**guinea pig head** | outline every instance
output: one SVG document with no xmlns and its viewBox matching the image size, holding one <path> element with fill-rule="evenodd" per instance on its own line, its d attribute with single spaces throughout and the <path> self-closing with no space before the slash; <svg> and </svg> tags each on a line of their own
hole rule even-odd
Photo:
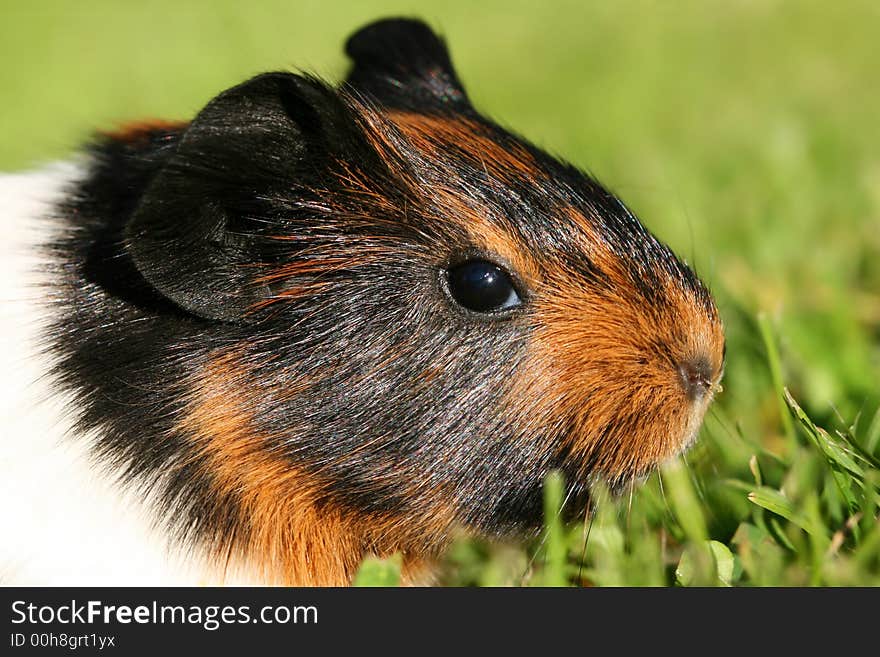
<svg viewBox="0 0 880 657">
<path fill-rule="evenodd" d="M 572 496 L 579 497 L 596 477 L 618 486 L 642 476 L 692 443 L 722 375 L 724 336 L 714 302 L 697 276 L 643 226 L 619 199 L 577 168 L 556 160 L 473 110 L 441 40 L 420 23 L 400 20 L 377 23 L 352 36 L 346 47 L 355 64 L 347 82 L 335 90 L 314 79 L 283 73 L 262 75 L 218 96 L 188 125 L 171 159 L 153 181 L 126 230 L 127 249 L 141 274 L 155 289 L 197 320 L 213 346 L 202 350 L 186 386 L 186 400 L 178 425 L 221 498 L 246 519 L 252 533 L 260 523 L 295 524 L 307 505 L 315 518 L 342 523 L 369 548 L 429 549 L 442 542 L 456 523 L 491 534 L 535 529 L 541 522 L 541 485 L 549 470 L 562 469 Z M 293 549 L 295 536 L 272 550 Z"/>
</svg>

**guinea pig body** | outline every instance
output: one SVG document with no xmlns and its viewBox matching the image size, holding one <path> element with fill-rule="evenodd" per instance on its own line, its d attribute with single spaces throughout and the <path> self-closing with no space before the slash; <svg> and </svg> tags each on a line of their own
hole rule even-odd
<svg viewBox="0 0 880 657">
<path fill-rule="evenodd" d="M 145 556 L 121 559 L 120 581 L 165 580 L 335 585 L 348 583 L 364 555 L 403 553 L 407 576 L 415 582 L 458 527 L 493 536 L 528 533 L 541 525 L 541 482 L 552 469 L 565 474 L 570 510 L 576 514 L 596 477 L 620 487 L 691 444 L 722 373 L 723 331 L 710 295 L 694 273 L 642 226 L 619 199 L 574 167 L 561 163 L 476 112 L 461 87 L 443 43 L 421 22 L 391 19 L 363 28 L 346 44 L 354 68 L 341 88 L 291 73 L 266 73 L 218 95 L 188 124 L 148 123 L 102 136 L 63 185 L 34 178 L 47 203 L 28 210 L 48 231 L 26 248 L 40 254 L 41 294 L 21 297 L 42 326 L 18 331 L 41 355 L 32 377 L 57 418 L 39 440 L 81 452 L 83 478 L 105 477 L 103 493 L 116 507 L 96 507 L 95 537 L 105 515 Z M 3 441 L 11 464 L 27 430 L 22 427 Z M 37 508 L 13 517 L 23 527 L 39 522 Z M 7 489 L 2 504 L 31 505 Z M 101 539 L 114 554 L 130 549 Z M 27 543 L 47 537 L 32 530 Z"/>
</svg>

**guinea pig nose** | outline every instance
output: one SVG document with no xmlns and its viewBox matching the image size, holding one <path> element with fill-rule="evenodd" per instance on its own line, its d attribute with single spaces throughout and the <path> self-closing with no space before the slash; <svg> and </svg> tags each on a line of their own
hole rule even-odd
<svg viewBox="0 0 880 657">
<path fill-rule="evenodd" d="M 712 369 L 708 360 L 703 357 L 695 357 L 682 361 L 679 365 L 679 371 L 682 383 L 686 393 L 691 400 L 698 400 L 708 392 L 712 386 Z"/>
</svg>

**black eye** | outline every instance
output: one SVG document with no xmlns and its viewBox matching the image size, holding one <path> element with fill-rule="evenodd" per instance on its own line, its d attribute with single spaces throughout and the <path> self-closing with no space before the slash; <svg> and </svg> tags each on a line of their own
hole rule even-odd
<svg viewBox="0 0 880 657">
<path fill-rule="evenodd" d="M 469 310 L 480 313 L 490 313 L 514 307 L 522 303 L 514 287 L 510 277 L 502 268 L 487 260 L 475 259 L 466 261 L 450 268 L 447 275 L 449 292 L 455 301 Z"/>
</svg>

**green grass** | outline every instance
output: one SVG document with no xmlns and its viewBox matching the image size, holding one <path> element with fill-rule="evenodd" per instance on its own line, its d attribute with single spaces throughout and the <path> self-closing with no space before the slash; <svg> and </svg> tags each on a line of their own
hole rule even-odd
<svg viewBox="0 0 880 657">
<path fill-rule="evenodd" d="M 729 356 L 723 392 L 712 406 L 697 446 L 680 463 L 672 464 L 618 501 L 597 490 L 588 524 L 568 527 L 550 521 L 547 534 L 529 544 L 498 544 L 462 538 L 451 549 L 441 574 L 443 584 L 587 584 L 880 585 L 880 527 L 878 523 L 880 411 L 880 94 L 875 63 L 880 14 L 877 3 L 741 2 L 450 2 L 438 3 L 364 2 L 342 5 L 314 2 L 119 3 L 69 2 L 4 3 L 0 32 L 1 170 L 19 169 L 66 154 L 94 129 L 145 116 L 188 118 L 215 92 L 263 69 L 301 67 L 338 80 L 346 68 L 340 45 L 347 34 L 368 19 L 390 14 L 420 14 L 447 33 L 461 77 L 479 107 L 548 149 L 592 171 L 619 193 L 651 229 L 696 267 L 715 294 L 726 328 Z M 394 569 L 373 564 L 360 583 L 395 581 Z"/>
</svg>

